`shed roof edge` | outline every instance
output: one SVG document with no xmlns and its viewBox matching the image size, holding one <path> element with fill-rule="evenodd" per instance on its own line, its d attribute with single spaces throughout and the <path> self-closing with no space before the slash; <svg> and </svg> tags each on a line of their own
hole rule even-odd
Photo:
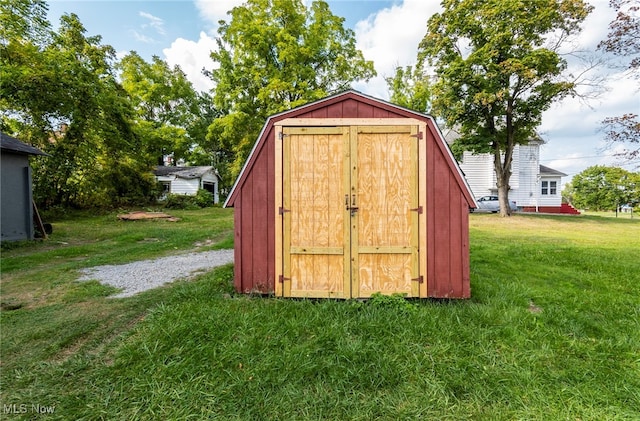
<svg viewBox="0 0 640 421">
<path fill-rule="evenodd" d="M 1 132 L 0 133 L 0 148 L 2 151 L 16 153 L 14 154 L 29 155 L 33 155 L 50 156 L 44 152 L 39 149 L 19 140 L 19 139 Z"/>
<path fill-rule="evenodd" d="M 429 116 L 433 123 L 433 125 L 438 133 L 442 145 L 449 157 L 451 162 L 453 163 L 458 174 L 463 184 L 463 186 L 466 190 L 467 199 L 470 199 L 472 204 L 474 208 L 478 208 L 478 205 L 467 180 L 465 175 L 459 165 L 453 154 L 453 153 L 440 128 L 436 123 L 433 117 Z"/>
<path fill-rule="evenodd" d="M 462 182 L 467 194 L 466 196 L 471 199 L 473 205 L 477 208 L 477 204 L 467 181 L 444 138 L 442 133 L 435 120 L 431 115 L 418 112 L 363 93 L 352 89 L 350 89 L 300 106 L 292 109 L 283 111 L 272 115 L 268 117 L 259 134 L 244 164 L 231 189 L 223 207 L 231 207 L 236 195 L 236 190 L 241 181 L 243 180 L 248 167 L 252 163 L 255 152 L 264 142 L 261 142 L 264 135 L 268 132 L 275 121 L 279 120 L 284 116 L 293 113 L 299 113 L 308 108 L 317 107 L 320 103 L 328 102 L 339 97 L 353 95 L 379 103 L 398 110 L 404 113 L 408 113 L 420 118 L 430 120 L 437 131 L 440 143 L 442 143 Z"/>
</svg>

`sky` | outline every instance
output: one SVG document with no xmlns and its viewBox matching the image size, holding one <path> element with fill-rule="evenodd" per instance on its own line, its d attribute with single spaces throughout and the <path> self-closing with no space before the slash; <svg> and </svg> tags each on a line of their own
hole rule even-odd
<svg viewBox="0 0 640 421">
<path fill-rule="evenodd" d="M 121 0 L 95 1 L 49 0 L 49 19 L 57 29 L 60 16 L 65 13 L 75 13 L 86 28 L 86 36 L 101 35 L 103 44 L 113 45 L 120 57 L 133 50 L 149 61 L 154 54 L 172 65 L 179 65 L 198 91 L 212 90 L 213 84 L 200 70 L 215 68 L 208 54 L 216 48 L 215 40 L 220 20 L 228 20 L 227 11 L 240 4 L 243 0 L 163 0 L 145 1 Z M 590 77 L 605 76 L 599 85 L 600 95 L 590 98 L 567 98 L 553 105 L 544 113 L 539 133 L 546 142 L 541 149 L 541 164 L 566 173 L 562 183 L 569 182 L 572 176 L 593 165 L 618 165 L 628 170 L 638 171 L 639 162 L 625 164 L 612 155 L 622 147 L 611 148 L 604 144 L 601 123 L 604 118 L 632 112 L 640 115 L 640 97 L 639 82 L 623 72 L 602 66 L 585 75 Z M 395 67 L 415 64 L 418 45 L 425 34 L 427 19 L 441 10 L 439 0 L 397 0 L 393 1 L 349 0 L 327 0 L 331 10 L 336 15 L 345 18 L 344 26 L 355 31 L 357 46 L 368 60 L 373 60 L 378 76 L 370 81 L 354 83 L 353 88 L 366 94 L 385 100 L 389 100 L 389 92 L 384 78 L 393 75 Z M 578 50 L 594 52 L 598 43 L 607 36 L 609 23 L 615 18 L 615 14 L 608 6 L 608 0 L 588 0 L 596 8 L 583 24 L 583 31 L 574 42 Z M 571 74 L 579 74 L 582 70 L 571 57 L 567 55 Z M 586 94 L 590 88 L 584 87 L 581 92 Z"/>
</svg>

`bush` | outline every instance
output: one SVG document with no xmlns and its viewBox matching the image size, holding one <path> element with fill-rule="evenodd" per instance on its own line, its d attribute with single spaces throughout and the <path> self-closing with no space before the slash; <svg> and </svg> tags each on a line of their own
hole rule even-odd
<svg viewBox="0 0 640 421">
<path fill-rule="evenodd" d="M 195 197 L 195 200 L 198 206 L 201 208 L 209 207 L 213 205 L 214 197 L 212 193 L 208 191 L 203 189 L 199 189 Z"/>
<path fill-rule="evenodd" d="M 199 208 L 195 200 L 195 196 L 184 195 L 178 194 L 173 194 L 171 193 L 166 195 L 166 200 L 163 207 L 170 209 L 184 209 L 191 210 Z"/>
<path fill-rule="evenodd" d="M 164 206 L 169 209 L 178 209 L 193 210 L 213 206 L 213 195 L 208 191 L 203 189 L 199 189 L 196 195 L 167 194 Z"/>
</svg>

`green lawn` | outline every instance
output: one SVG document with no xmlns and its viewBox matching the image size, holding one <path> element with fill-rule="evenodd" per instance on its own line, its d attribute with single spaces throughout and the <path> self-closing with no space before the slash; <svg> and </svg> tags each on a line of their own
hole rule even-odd
<svg viewBox="0 0 640 421">
<path fill-rule="evenodd" d="M 180 282 L 127 299 L 105 298 L 113 290 L 95 283 L 75 283 L 78 268 L 107 263 L 120 263 L 194 248 L 196 243 L 216 247 L 230 247 L 232 216 L 228 210 L 180 211 L 181 222 L 120 222 L 112 215 L 55 220 L 52 239 L 32 245 L 23 244 L 2 250 L 1 419 L 32 419 L 37 408 L 56 407 L 47 419 L 309 419 L 562 420 L 636 420 L 640 418 L 640 219 L 519 215 L 506 219 L 490 214 L 470 215 L 472 299 L 463 301 L 409 301 L 381 296 L 368 301 L 296 300 L 238 296 L 231 289 L 232 267 L 228 265 L 189 282 Z"/>
</svg>

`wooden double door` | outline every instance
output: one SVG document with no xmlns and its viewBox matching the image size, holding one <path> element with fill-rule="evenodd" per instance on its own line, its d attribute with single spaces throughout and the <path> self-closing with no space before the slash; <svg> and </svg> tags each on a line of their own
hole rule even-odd
<svg viewBox="0 0 640 421">
<path fill-rule="evenodd" d="M 281 127 L 280 131 L 282 166 L 281 188 L 276 191 L 283 196 L 278 211 L 281 221 L 279 225 L 282 267 L 279 290 L 283 296 L 305 297 L 366 298 L 377 292 L 385 294 L 399 293 L 419 297 L 420 269 L 419 249 L 420 217 L 423 208 L 419 204 L 418 173 L 418 125 L 349 125 L 328 127 Z"/>
</svg>

